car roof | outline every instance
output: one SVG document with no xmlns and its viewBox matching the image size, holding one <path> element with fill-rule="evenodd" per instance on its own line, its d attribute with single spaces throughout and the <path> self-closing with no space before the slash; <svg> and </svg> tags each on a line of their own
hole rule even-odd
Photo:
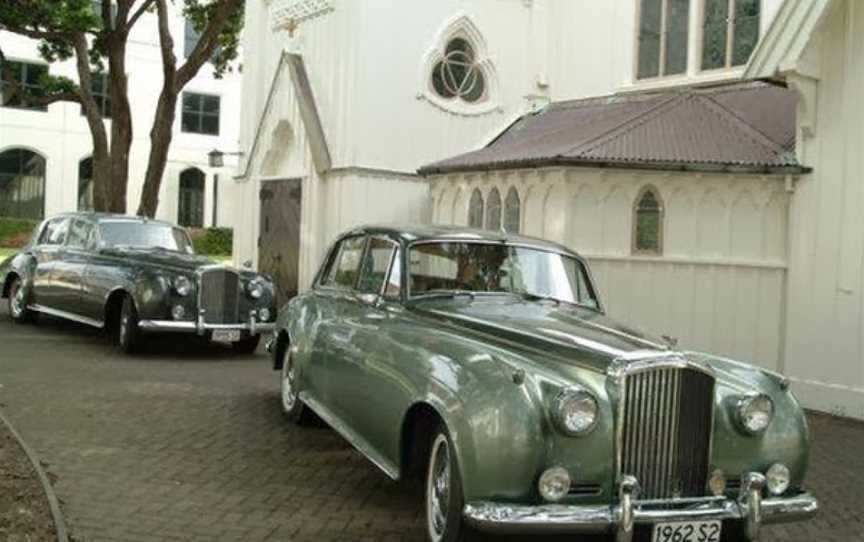
<svg viewBox="0 0 864 542">
<path fill-rule="evenodd" d="M 176 225 L 167 221 L 137 216 L 114 213 L 88 212 L 66 212 L 64 213 L 59 213 L 48 218 L 48 219 L 61 218 L 65 217 L 70 218 L 78 218 L 90 220 L 97 223 L 114 222 L 143 223 L 153 223 L 176 227 Z"/>
<path fill-rule="evenodd" d="M 371 224 L 356 227 L 346 233 L 341 237 L 362 234 L 374 235 L 379 234 L 398 239 L 405 243 L 432 241 L 495 242 L 529 246 L 551 251 L 577 255 L 572 249 L 557 243 L 534 237 L 510 234 L 503 231 L 486 230 L 461 226 L 446 225 L 406 224 Z"/>
</svg>

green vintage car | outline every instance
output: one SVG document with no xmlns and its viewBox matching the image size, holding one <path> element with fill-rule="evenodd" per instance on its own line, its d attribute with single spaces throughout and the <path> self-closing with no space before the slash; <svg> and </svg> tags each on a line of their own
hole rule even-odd
<svg viewBox="0 0 864 542">
<path fill-rule="evenodd" d="M 309 291 L 292 300 L 280 315 L 272 348 L 275 369 L 281 372 L 281 405 L 289 419 L 301 422 L 311 411 L 323 419 L 394 480 L 418 475 L 424 480 L 428 537 L 431 542 L 460 540 L 469 529 L 499 533 L 606 533 L 623 542 L 640 532 L 655 542 L 713 542 L 736 535 L 755 541 L 762 524 L 802 520 L 816 513 L 819 503 L 803 489 L 809 450 L 806 417 L 783 377 L 737 361 L 680 350 L 608 319 L 585 261 L 567 248 L 538 239 L 452 227 L 369 227 L 350 230 L 335 241 Z"/>
<path fill-rule="evenodd" d="M 153 333 L 188 333 L 231 344 L 237 353 L 252 353 L 256 348 L 262 334 L 273 331 L 276 314 L 274 288 L 271 279 L 246 270 L 236 270 L 195 254 L 187 230 L 166 222 L 114 214 L 66 213 L 47 219 L 38 226 L 30 242 L 17 254 L 0 263 L 0 292 L 8 301 L 9 316 L 18 323 L 33 322 L 40 313 L 75 321 L 110 331 L 121 351 L 133 352 Z"/>
</svg>

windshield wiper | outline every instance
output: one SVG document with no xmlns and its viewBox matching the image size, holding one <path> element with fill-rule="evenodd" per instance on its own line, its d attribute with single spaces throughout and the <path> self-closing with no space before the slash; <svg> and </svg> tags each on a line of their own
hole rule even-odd
<svg viewBox="0 0 864 542">
<path fill-rule="evenodd" d="M 560 299 L 547 295 L 533 293 L 525 291 L 513 290 L 511 293 L 520 297 L 525 300 L 530 301 L 553 301 L 556 305 L 560 305 L 563 303 L 569 303 Z"/>
<path fill-rule="evenodd" d="M 476 296 L 475 292 L 467 290 L 431 290 L 424 293 L 412 297 L 412 299 L 417 300 L 448 298 L 454 298 L 462 296 L 469 296 L 473 302 Z"/>
</svg>

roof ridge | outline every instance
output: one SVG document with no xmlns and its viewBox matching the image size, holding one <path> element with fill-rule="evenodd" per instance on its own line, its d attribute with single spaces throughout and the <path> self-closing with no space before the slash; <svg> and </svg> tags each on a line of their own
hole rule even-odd
<svg viewBox="0 0 864 542">
<path fill-rule="evenodd" d="M 708 106 L 724 116 L 731 118 L 735 124 L 736 124 L 746 132 L 757 142 L 767 146 L 779 156 L 786 154 L 786 149 L 779 143 L 773 140 L 760 130 L 745 120 L 733 111 L 722 104 L 713 97 L 706 95 L 698 98 L 705 100 Z"/>
<path fill-rule="evenodd" d="M 621 123 L 598 135 L 582 143 L 576 145 L 567 150 L 564 155 L 580 154 L 592 150 L 605 143 L 610 141 L 651 120 L 662 112 L 676 103 L 687 99 L 691 94 L 677 94 L 671 96 L 650 108 L 646 111 L 640 113 L 633 117 L 627 119 Z"/>
</svg>

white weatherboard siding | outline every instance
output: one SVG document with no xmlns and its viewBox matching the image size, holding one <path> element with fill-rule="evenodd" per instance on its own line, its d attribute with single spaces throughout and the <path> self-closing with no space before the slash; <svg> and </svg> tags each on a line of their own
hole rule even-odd
<svg viewBox="0 0 864 542">
<path fill-rule="evenodd" d="M 789 198 L 783 177 L 638 172 L 572 168 L 447 175 L 432 179 L 435 222 L 467 225 L 469 195 L 478 187 L 485 197 L 494 186 L 504 195 L 515 185 L 522 201 L 521 233 L 553 240 L 569 247 L 588 259 L 609 315 L 649 333 L 680 338 L 680 346 L 746 360 L 773 371 L 782 369 L 781 331 L 786 259 L 786 218 Z M 657 188 L 665 211 L 663 256 L 631 256 L 632 208 L 638 193 L 646 184 Z"/>
<path fill-rule="evenodd" d="M 808 405 L 864 419 L 864 261 L 864 106 L 864 1 L 835 1 L 816 35 L 811 37 L 805 63 L 817 79 L 814 102 L 816 120 L 811 137 L 799 138 L 799 154 L 815 172 L 800 182 L 791 211 L 790 259 L 786 372 L 806 394 Z"/>
<path fill-rule="evenodd" d="M 231 227 L 234 217 L 231 177 L 235 174 L 232 157 L 225 157 L 226 168 L 209 169 L 207 153 L 215 148 L 228 152 L 237 151 L 240 110 L 240 76 L 236 72 L 227 74 L 223 79 L 214 79 L 212 65 L 205 64 L 183 91 L 221 96 L 220 135 L 214 136 L 181 132 L 182 96 L 178 103 L 172 143 L 160 193 L 157 217 L 172 221 L 178 220 L 179 172 L 194 166 L 205 173 L 204 210 L 204 225 L 212 226 L 213 206 L 213 184 L 215 176 L 219 176 L 218 225 Z M 0 152 L 13 148 L 24 148 L 38 153 L 46 159 L 45 215 L 77 209 L 79 161 L 92 155 L 92 141 L 87 124 L 77 104 L 60 102 L 49 106 L 48 111 L 35 111 L 0 107 Z M 130 176 L 126 211 L 133 213 L 137 210 L 146 169 L 150 146 L 149 134 L 162 82 L 161 59 L 159 50 L 156 14 L 147 14 L 139 20 L 130 38 L 127 55 L 127 65 L 129 72 L 129 94 L 133 116 L 134 136 L 130 157 Z M 38 42 L 5 32 L 0 32 L 4 53 L 9 59 L 44 64 L 38 53 Z M 184 62 L 184 39 L 185 20 L 179 12 L 170 20 L 178 62 Z M 77 73 L 72 60 L 50 64 L 50 74 L 66 76 L 77 81 Z M 110 119 L 107 124 L 110 135 Z"/>
</svg>

